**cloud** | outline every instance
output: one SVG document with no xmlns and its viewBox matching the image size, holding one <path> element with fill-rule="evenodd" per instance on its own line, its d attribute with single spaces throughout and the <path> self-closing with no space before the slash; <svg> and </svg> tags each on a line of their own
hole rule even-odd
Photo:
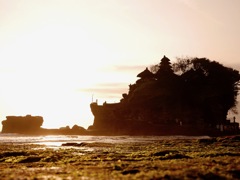
<svg viewBox="0 0 240 180">
<path fill-rule="evenodd" d="M 138 78 L 136 77 L 138 73 L 142 72 L 148 66 L 140 65 L 135 66 L 131 65 L 115 65 L 117 66 L 112 66 L 101 68 L 101 70 L 105 73 L 110 74 L 111 78 L 106 81 L 105 80 L 99 83 L 90 86 L 77 89 L 78 91 L 92 94 L 95 98 L 102 99 L 121 99 L 123 93 L 128 93 L 129 89 L 129 85 L 135 83 L 135 82 Z M 117 77 L 116 74 L 120 74 Z"/>
<path fill-rule="evenodd" d="M 137 74 L 142 71 L 147 67 L 150 67 L 148 66 L 140 65 L 136 66 L 122 65 L 118 65 L 116 66 L 112 66 L 103 68 L 102 70 L 107 71 L 122 72 L 133 73 Z"/>
<path fill-rule="evenodd" d="M 121 71 L 135 71 L 133 72 L 137 71 L 140 71 L 145 69 L 146 67 L 147 66 L 140 65 L 138 66 L 116 66 L 112 67 L 116 70 Z"/>
<path fill-rule="evenodd" d="M 82 92 L 86 92 L 94 94 L 98 94 L 99 96 L 103 96 L 107 98 L 120 98 L 123 93 L 127 93 L 128 91 L 128 85 L 125 83 L 103 83 L 101 84 L 97 84 L 96 86 L 88 88 L 85 88 L 77 89 Z"/>
<path fill-rule="evenodd" d="M 99 87 L 107 88 L 111 88 L 114 87 L 114 88 L 126 86 L 126 83 L 101 83 L 96 85 Z"/>
</svg>

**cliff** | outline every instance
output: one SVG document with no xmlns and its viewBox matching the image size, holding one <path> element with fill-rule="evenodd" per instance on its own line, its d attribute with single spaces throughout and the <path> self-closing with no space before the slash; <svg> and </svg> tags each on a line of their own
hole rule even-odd
<svg viewBox="0 0 240 180">
<path fill-rule="evenodd" d="M 231 93 L 232 85 L 224 89 L 218 88 L 218 83 L 224 79 L 213 73 L 218 73 L 219 69 L 227 72 L 229 76 L 237 75 L 234 83 L 239 82 L 240 76 L 238 73 L 222 66 L 217 66 L 218 69 L 215 71 L 211 69 L 208 74 L 202 69 L 191 69 L 181 75 L 175 74 L 173 70 L 169 59 L 164 56 L 161 60 L 155 73 L 149 71 L 148 68 L 138 74 L 139 79 L 134 84 L 130 84 L 128 93 L 124 93 L 120 102 L 111 104 L 105 103 L 101 106 L 96 103 L 89 104 L 94 118 L 94 124 L 88 129 L 98 134 L 108 134 L 117 135 L 121 134 L 144 135 L 210 135 L 228 133 L 239 133 L 239 124 L 235 122 L 231 122 L 225 118 L 230 107 L 225 104 L 235 97 Z M 208 63 L 208 61 L 202 60 L 201 63 Z M 212 69 L 214 63 L 209 62 Z M 213 80 L 212 77 L 218 77 Z"/>
</svg>

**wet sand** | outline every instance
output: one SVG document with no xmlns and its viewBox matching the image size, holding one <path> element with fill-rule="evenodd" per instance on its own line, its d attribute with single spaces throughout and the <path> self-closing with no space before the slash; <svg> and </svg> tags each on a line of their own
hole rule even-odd
<svg viewBox="0 0 240 180">
<path fill-rule="evenodd" d="M 105 142 L 81 143 L 66 143 L 59 147 L 52 148 L 42 144 L 30 144 L 0 143 L 0 179 L 33 179 L 37 180 L 54 179 L 97 179 L 153 179 L 240 179 L 240 136 L 231 136 L 227 137 L 210 138 L 194 139 L 165 139 L 147 142 L 148 141 L 140 142 L 104 143 Z"/>
</svg>

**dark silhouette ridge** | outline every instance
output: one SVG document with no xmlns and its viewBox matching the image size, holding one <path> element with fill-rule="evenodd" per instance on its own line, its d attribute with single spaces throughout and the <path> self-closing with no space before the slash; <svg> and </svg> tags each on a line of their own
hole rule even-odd
<svg viewBox="0 0 240 180">
<path fill-rule="evenodd" d="M 231 68 L 225 67 L 217 62 L 208 60 L 206 58 L 180 59 L 172 66 L 168 58 L 164 56 L 158 65 L 151 67 L 152 73 L 147 68 L 136 76 L 140 78 L 135 84 L 129 84 L 129 92 L 122 95 L 123 97 L 119 103 L 98 105 L 97 103 L 91 103 L 90 107 L 94 117 L 94 124 L 87 129 L 97 134 L 114 134 L 151 135 L 210 135 L 239 133 L 239 124 L 234 121 L 231 123 L 227 118 L 227 114 L 230 109 L 235 107 L 238 90 L 238 85 L 240 78 L 239 72 Z"/>
</svg>

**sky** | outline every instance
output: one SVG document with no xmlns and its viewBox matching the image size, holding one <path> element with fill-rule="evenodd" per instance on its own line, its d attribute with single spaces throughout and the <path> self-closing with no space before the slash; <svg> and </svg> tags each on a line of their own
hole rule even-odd
<svg viewBox="0 0 240 180">
<path fill-rule="evenodd" d="M 205 57 L 211 60 L 215 60 L 224 65 L 235 69 L 240 70 L 239 52 L 240 42 L 240 0 L 234 0 L 100 0 L 0 0 L 0 121 L 5 120 L 7 115 L 23 116 L 30 114 L 43 116 L 44 120 L 43 127 L 48 128 L 71 127 L 76 124 L 86 128 L 93 123 L 94 118 L 90 109 L 90 102 L 98 100 L 99 105 L 105 101 L 110 103 L 119 102 L 123 93 L 128 93 L 128 85 L 134 83 L 137 79 L 136 75 L 148 67 L 158 63 L 165 54 L 173 64 L 177 57 Z M 237 121 L 240 122 L 240 116 L 236 115 Z M 240 113 L 240 104 L 237 107 Z"/>
</svg>

